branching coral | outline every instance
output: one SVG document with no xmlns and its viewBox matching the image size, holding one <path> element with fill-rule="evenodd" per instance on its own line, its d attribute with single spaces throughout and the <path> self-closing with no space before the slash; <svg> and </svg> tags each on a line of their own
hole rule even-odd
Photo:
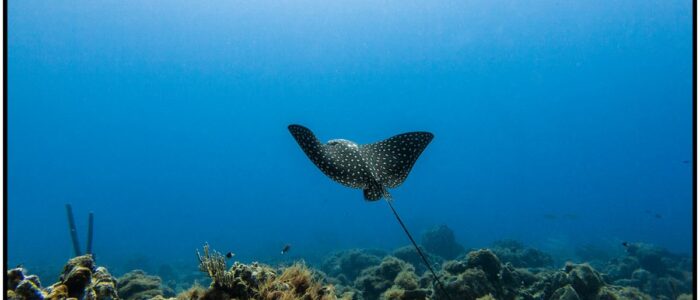
<svg viewBox="0 0 700 300">
<path fill-rule="evenodd" d="M 210 253 L 208 244 L 205 244 L 203 248 L 204 256 L 201 255 L 197 249 L 196 253 L 199 263 L 199 267 L 200 271 L 207 273 L 210 278 L 217 284 L 221 285 L 223 287 L 230 287 L 233 278 L 233 274 L 229 272 L 226 272 L 226 261 L 223 255 L 215 250 Z"/>
<path fill-rule="evenodd" d="M 209 246 L 205 244 L 203 254 L 197 253 L 200 270 L 208 274 L 212 281 L 210 289 L 205 292 L 201 299 L 267 299 L 271 300 L 294 299 L 325 300 L 335 299 L 333 286 L 322 286 L 322 281 L 315 276 L 310 269 L 302 263 L 298 263 L 284 269 L 279 275 L 270 267 L 256 263 L 247 265 L 236 262 L 227 271 L 225 259 L 219 252 L 209 250 Z"/>
<path fill-rule="evenodd" d="M 210 251 L 208 244 L 204 244 L 203 256 L 197 250 L 197 257 L 199 261 L 199 269 L 208 275 L 213 280 L 208 294 L 215 293 L 223 294 L 219 297 L 228 297 L 246 299 L 253 298 L 260 284 L 265 282 L 275 277 L 275 272 L 270 268 L 254 263 L 250 265 L 241 264 L 236 262 L 228 271 L 226 268 L 226 261 L 224 256 L 220 253 L 216 251 Z"/>
</svg>

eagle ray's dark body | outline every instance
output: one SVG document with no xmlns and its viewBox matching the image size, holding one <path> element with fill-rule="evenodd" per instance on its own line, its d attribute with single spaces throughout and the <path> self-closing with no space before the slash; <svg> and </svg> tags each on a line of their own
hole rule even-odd
<svg viewBox="0 0 700 300">
<path fill-rule="evenodd" d="M 349 187 L 363 189 L 365 200 L 374 201 L 390 196 L 388 189 L 397 187 L 404 181 L 418 157 L 434 137 L 430 132 L 412 132 L 400 134 L 380 142 L 364 145 L 360 145 L 348 140 L 340 139 L 332 140 L 325 144 L 321 143 L 309 129 L 299 125 L 290 125 L 289 130 L 310 160 L 326 175 L 335 181 Z"/>
</svg>

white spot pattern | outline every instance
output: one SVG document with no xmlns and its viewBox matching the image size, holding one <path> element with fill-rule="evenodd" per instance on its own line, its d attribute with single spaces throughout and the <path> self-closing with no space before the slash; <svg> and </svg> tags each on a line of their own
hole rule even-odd
<svg viewBox="0 0 700 300">
<path fill-rule="evenodd" d="M 402 184 L 405 180 L 417 159 L 434 137 L 432 133 L 426 132 L 411 132 L 397 135 L 386 140 L 371 144 L 361 146 L 360 150 L 362 156 L 373 171 L 374 178 L 385 187 L 394 188 Z"/>
</svg>

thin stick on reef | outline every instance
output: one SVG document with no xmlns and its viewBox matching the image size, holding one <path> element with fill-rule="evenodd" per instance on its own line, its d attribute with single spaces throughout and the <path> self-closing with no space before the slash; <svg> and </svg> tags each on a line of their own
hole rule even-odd
<svg viewBox="0 0 700 300">
<path fill-rule="evenodd" d="M 87 240 L 86 250 L 86 254 L 92 254 L 93 231 L 93 224 L 94 220 L 93 212 L 90 212 L 89 214 Z"/>
<path fill-rule="evenodd" d="M 77 230 L 75 225 L 75 221 L 73 215 L 72 208 L 70 204 L 66 204 L 67 215 L 68 219 L 69 227 L 70 232 L 74 250 L 75 254 L 75 256 L 79 256 L 81 255 L 79 243 L 77 234 Z"/>
</svg>

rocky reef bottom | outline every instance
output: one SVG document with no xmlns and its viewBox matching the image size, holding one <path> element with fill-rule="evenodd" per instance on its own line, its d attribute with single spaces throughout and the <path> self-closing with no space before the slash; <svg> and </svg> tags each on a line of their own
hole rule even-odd
<svg viewBox="0 0 700 300">
<path fill-rule="evenodd" d="M 21 268 L 7 270 L 5 297 L 9 299 L 85 299 L 106 300 L 119 299 L 134 300 L 157 299 L 161 300 L 292 299 L 324 300 L 339 299 L 384 299 L 407 300 L 430 299 L 543 299 L 550 300 L 601 299 L 693 299 L 691 261 L 687 258 L 674 256 L 657 247 L 639 243 L 625 244 L 626 255 L 593 264 L 567 263 L 560 267 L 550 266 L 553 262 L 546 254 L 513 241 L 494 243 L 493 249 L 478 249 L 462 252 L 451 259 L 432 253 L 427 254 L 437 263 L 434 268 L 444 286 L 439 286 L 437 282 L 409 249 L 401 248 L 389 254 L 378 251 L 355 249 L 331 254 L 318 269 L 311 268 L 302 262 L 280 267 L 274 267 L 259 263 L 244 264 L 237 262 L 228 267 L 226 257 L 205 245 L 202 253 L 197 252 L 199 271 L 207 278 L 208 286 L 200 285 L 197 280 L 186 282 L 171 280 L 164 283 L 159 276 L 150 275 L 140 270 L 133 270 L 116 279 L 106 268 L 98 266 L 90 255 L 79 256 L 68 260 L 57 282 L 49 286 L 42 286 L 40 279 Z"/>
</svg>

